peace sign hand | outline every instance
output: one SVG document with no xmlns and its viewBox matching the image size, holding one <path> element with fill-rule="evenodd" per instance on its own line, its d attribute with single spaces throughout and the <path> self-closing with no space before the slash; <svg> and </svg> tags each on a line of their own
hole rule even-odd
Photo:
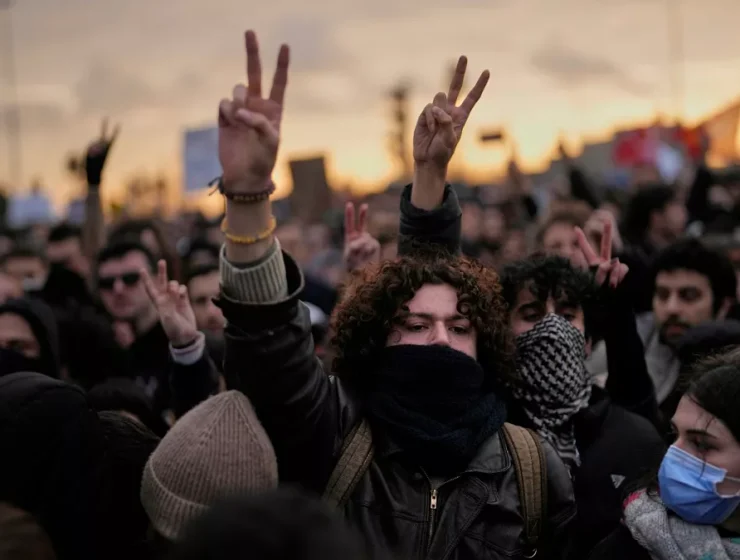
<svg viewBox="0 0 740 560">
<path fill-rule="evenodd" d="M 88 146 L 85 157 L 85 168 L 88 186 L 97 187 L 101 184 L 102 174 L 108 154 L 120 132 L 120 125 L 116 125 L 110 135 L 108 133 L 108 120 L 107 118 L 102 121 L 100 137 Z"/>
<path fill-rule="evenodd" d="M 629 271 L 628 267 L 620 262 L 618 258 L 612 259 L 612 243 L 613 225 L 611 221 L 604 221 L 601 239 L 600 254 L 596 254 L 582 229 L 578 227 L 575 228 L 578 244 L 586 265 L 590 268 L 596 268 L 594 280 L 597 286 L 601 287 L 608 279 L 610 288 L 617 288 L 624 279 Z"/>
<path fill-rule="evenodd" d="M 196 323 L 196 319 L 188 297 L 186 286 L 182 285 L 175 281 L 168 281 L 167 264 L 161 259 L 158 263 L 158 270 L 156 280 L 152 279 L 148 271 L 143 268 L 141 275 L 147 292 L 158 313 L 161 324 L 172 346 L 178 348 L 183 348 L 195 341 L 199 334 Z"/>
<path fill-rule="evenodd" d="M 245 35 L 248 85 L 239 84 L 234 87 L 232 99 L 223 99 L 219 106 L 219 159 L 222 167 L 224 188 L 230 193 L 241 194 L 264 191 L 274 169 L 280 138 L 280 133 L 289 63 L 289 48 L 286 44 L 280 47 L 276 69 L 269 98 L 262 98 L 262 72 L 260 54 L 256 34 L 250 30 Z"/>
<path fill-rule="evenodd" d="M 380 243 L 367 232 L 367 218 L 368 204 L 360 205 L 357 222 L 355 220 L 355 205 L 351 202 L 347 202 L 345 209 L 344 232 L 344 245 L 343 258 L 346 270 L 352 272 L 380 259 Z"/>
<path fill-rule="evenodd" d="M 445 169 L 452 157 L 461 137 L 464 126 L 468 119 L 472 110 L 482 95 L 490 76 L 487 70 L 482 72 L 478 80 L 460 106 L 455 106 L 463 84 L 468 59 L 464 56 L 460 56 L 447 96 L 442 91 L 434 97 L 433 103 L 427 105 L 420 115 L 414 131 L 413 152 L 417 165 L 426 164 L 431 164 L 440 169 Z"/>
</svg>

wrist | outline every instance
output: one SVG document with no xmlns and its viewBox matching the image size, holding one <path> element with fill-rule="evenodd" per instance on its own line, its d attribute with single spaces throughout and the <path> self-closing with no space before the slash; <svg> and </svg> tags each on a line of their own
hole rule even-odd
<svg viewBox="0 0 740 560">
<path fill-rule="evenodd" d="M 438 207 L 443 203 L 446 180 L 447 169 L 438 167 L 434 164 L 415 164 L 411 196 L 411 202 L 414 207 L 424 210 L 433 210 Z"/>
<path fill-rule="evenodd" d="M 256 238 L 272 227 L 273 220 L 271 203 L 269 199 L 247 204 L 234 202 L 229 200 L 226 201 L 225 218 L 229 235 L 245 238 Z M 270 234 L 262 239 L 248 244 L 231 242 L 227 237 L 225 241 L 226 257 L 230 262 L 245 263 L 257 261 L 267 254 L 273 244 L 274 236 Z"/>
<path fill-rule="evenodd" d="M 205 349 L 205 337 L 203 333 L 197 332 L 189 344 L 181 347 L 175 345 L 173 341 L 170 344 L 170 353 L 175 363 L 183 365 L 191 365 L 200 359 Z"/>
<path fill-rule="evenodd" d="M 267 192 L 271 195 L 275 189 L 275 185 L 270 176 L 257 178 L 231 177 L 225 174 L 218 179 L 218 190 L 223 196 L 229 200 L 234 201 L 235 198 L 260 194 Z"/>
<path fill-rule="evenodd" d="M 200 333 L 197 330 L 196 332 L 184 334 L 170 341 L 172 348 L 176 350 L 181 350 L 186 349 L 195 343 L 199 338 Z"/>
</svg>

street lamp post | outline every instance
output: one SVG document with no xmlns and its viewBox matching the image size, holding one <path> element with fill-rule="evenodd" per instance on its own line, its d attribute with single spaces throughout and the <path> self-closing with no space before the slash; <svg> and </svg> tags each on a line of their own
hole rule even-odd
<svg viewBox="0 0 740 560">
<path fill-rule="evenodd" d="M 4 31 L 0 33 L 0 37 L 5 39 L 1 48 L 5 76 L 6 88 L 8 100 L 4 112 L 7 143 L 8 167 L 11 182 L 16 189 L 20 187 L 22 179 L 21 121 L 16 76 L 12 13 L 11 9 L 13 0 L 0 0 L 0 10 L 3 14 Z"/>
</svg>

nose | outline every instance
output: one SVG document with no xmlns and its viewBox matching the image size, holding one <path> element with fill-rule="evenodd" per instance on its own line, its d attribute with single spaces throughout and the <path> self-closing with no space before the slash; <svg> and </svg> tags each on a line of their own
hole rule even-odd
<svg viewBox="0 0 740 560">
<path fill-rule="evenodd" d="M 208 306 L 208 314 L 209 320 L 220 325 L 224 324 L 224 318 L 221 309 L 209 301 Z"/>
<path fill-rule="evenodd" d="M 438 322 L 434 324 L 432 332 L 432 339 L 430 343 L 433 345 L 447 346 L 448 348 L 450 345 L 449 333 L 446 325 L 442 322 Z"/>
<path fill-rule="evenodd" d="M 119 294 L 123 293 L 125 290 L 125 285 L 122 279 L 120 278 L 116 278 L 113 285 L 113 289 L 114 293 Z"/>
<path fill-rule="evenodd" d="M 680 310 L 679 299 L 676 294 L 671 294 L 666 302 L 666 310 L 672 315 L 677 315 Z"/>
</svg>

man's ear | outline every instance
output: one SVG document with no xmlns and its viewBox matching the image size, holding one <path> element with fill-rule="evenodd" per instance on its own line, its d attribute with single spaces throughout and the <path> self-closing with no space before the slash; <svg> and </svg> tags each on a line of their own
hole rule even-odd
<svg viewBox="0 0 740 560">
<path fill-rule="evenodd" d="M 720 320 L 724 320 L 735 302 L 734 298 L 725 298 L 725 299 L 716 314 L 715 319 Z"/>
<path fill-rule="evenodd" d="M 590 357 L 592 350 L 592 342 L 593 342 L 591 337 L 587 337 L 585 347 L 586 358 Z"/>
</svg>

